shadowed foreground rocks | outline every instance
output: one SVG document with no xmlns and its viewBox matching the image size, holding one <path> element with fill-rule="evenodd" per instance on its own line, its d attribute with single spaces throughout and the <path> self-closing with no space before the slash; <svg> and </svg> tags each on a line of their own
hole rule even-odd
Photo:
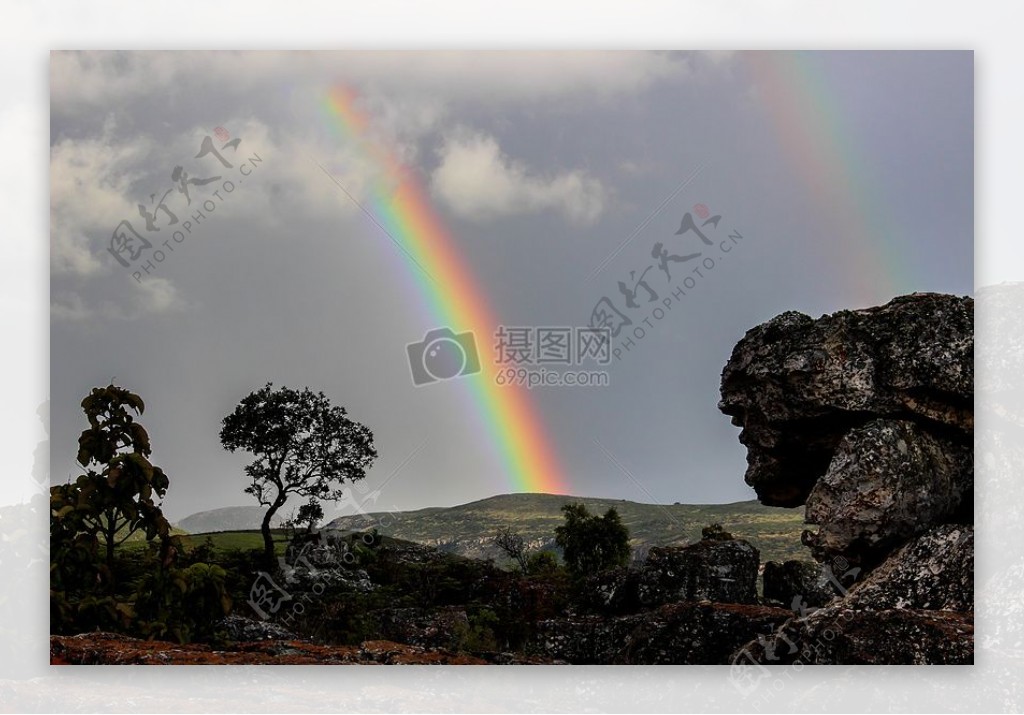
<svg viewBox="0 0 1024 715">
<path fill-rule="evenodd" d="M 678 547 L 652 547 L 640 567 L 622 567 L 598 573 L 588 578 L 581 585 L 577 600 L 585 610 L 604 615 L 620 615 L 683 601 L 704 601 L 752 604 L 757 603 L 758 550 L 745 540 L 731 539 L 705 539 L 690 545 Z"/>
<path fill-rule="evenodd" d="M 792 616 L 791 610 L 757 605 L 758 550 L 742 539 L 706 539 L 684 547 L 653 547 L 640 567 L 615 569 L 596 574 L 581 583 L 577 601 L 583 611 L 539 622 L 534 650 L 542 657 L 578 664 L 727 664 L 734 651 L 759 633 L 769 633 Z"/>
<path fill-rule="evenodd" d="M 793 614 L 788 610 L 764 606 L 702 602 L 683 602 L 662 606 L 652 611 L 620 617 L 584 616 L 546 621 L 540 624 L 539 647 L 544 656 L 577 664 L 726 664 L 730 662 L 733 652 L 758 633 L 768 633 L 780 626 Z"/>
<path fill-rule="evenodd" d="M 838 592 L 830 583 L 827 574 L 820 565 L 805 561 L 791 560 L 784 562 L 769 561 L 765 563 L 763 571 L 763 595 L 766 603 L 778 605 L 789 608 L 799 599 L 805 606 L 819 607 L 828 603 Z"/>
<path fill-rule="evenodd" d="M 874 309 L 841 312 L 815 320 L 795 312 L 783 314 L 749 331 L 737 345 L 723 372 L 720 409 L 742 428 L 740 440 L 748 449 L 747 481 L 766 505 L 805 507 L 805 522 L 814 527 L 802 536 L 837 595 L 827 600 L 804 575 L 775 566 L 765 572 L 765 597 L 780 601 L 793 596 L 796 615 L 768 636 L 759 635 L 734 654 L 734 663 L 940 663 L 973 663 L 973 374 L 973 299 L 937 294 L 913 294 Z M 800 579 L 811 598 L 800 598 Z"/>
<path fill-rule="evenodd" d="M 877 611 L 853 610 L 836 605 L 816 611 L 805 618 L 789 621 L 770 636 L 756 640 L 745 647 L 735 662 L 740 665 L 752 661 L 763 665 L 812 664 L 878 665 L 883 664 L 919 665 L 932 664 L 973 664 L 973 615 L 948 611 L 936 611 L 912 609 L 892 609 Z"/>
<path fill-rule="evenodd" d="M 92 633 L 73 636 L 50 636 L 50 656 L 52 665 L 188 665 L 293 664 L 302 665 L 323 664 L 328 665 L 351 664 L 487 664 L 485 660 L 467 655 L 428 649 L 386 641 L 367 641 L 358 646 L 332 646 L 312 644 L 306 641 L 268 640 L 233 644 L 220 650 L 201 644 L 182 645 L 160 641 L 146 641 L 110 633 Z"/>
</svg>

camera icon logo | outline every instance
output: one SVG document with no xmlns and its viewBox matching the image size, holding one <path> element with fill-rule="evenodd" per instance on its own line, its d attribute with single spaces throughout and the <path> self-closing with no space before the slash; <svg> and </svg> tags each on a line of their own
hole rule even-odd
<svg viewBox="0 0 1024 715">
<path fill-rule="evenodd" d="M 448 327 L 428 331 L 422 341 L 406 345 L 414 385 L 419 386 L 456 377 L 475 374 L 481 370 L 479 357 L 472 332 L 468 331 L 457 335 Z"/>
</svg>

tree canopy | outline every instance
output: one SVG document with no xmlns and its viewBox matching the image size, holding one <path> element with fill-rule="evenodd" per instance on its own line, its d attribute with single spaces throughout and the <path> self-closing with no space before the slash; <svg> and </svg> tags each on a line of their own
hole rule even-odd
<svg viewBox="0 0 1024 715">
<path fill-rule="evenodd" d="M 365 425 L 349 419 L 344 407 L 332 405 L 323 392 L 313 392 L 307 387 L 300 391 L 282 387 L 276 389 L 268 382 L 264 387 L 245 397 L 223 421 L 220 437 L 223 446 L 230 451 L 242 450 L 251 453 L 256 458 L 244 469 L 251 482 L 244 491 L 255 497 L 260 505 L 267 507 L 261 526 L 266 561 L 273 564 L 274 551 L 270 525 L 273 517 L 292 495 L 305 498 L 310 502 L 333 501 L 341 497 L 343 483 L 361 480 L 377 456 L 373 443 L 373 434 Z"/>
<path fill-rule="evenodd" d="M 562 507 L 565 523 L 555 529 L 557 544 L 563 549 L 563 557 L 570 572 L 579 576 L 626 564 L 630 556 L 629 533 L 615 509 L 611 508 L 602 516 L 591 514 L 583 503 L 570 503 Z"/>
<path fill-rule="evenodd" d="M 111 384 L 103 388 L 94 388 L 81 404 L 90 426 L 80 434 L 77 461 L 88 470 L 72 484 L 60 485 L 51 490 L 52 528 L 63 530 L 74 520 L 73 532 L 95 536 L 104 548 L 104 560 L 108 569 L 112 566 L 115 547 L 140 530 L 148 540 L 168 537 L 170 526 L 154 498 L 164 498 L 169 482 L 164 472 L 149 461 L 151 447 L 148 432 L 131 414 L 141 415 L 145 408 L 142 398 L 128 390 Z"/>
</svg>

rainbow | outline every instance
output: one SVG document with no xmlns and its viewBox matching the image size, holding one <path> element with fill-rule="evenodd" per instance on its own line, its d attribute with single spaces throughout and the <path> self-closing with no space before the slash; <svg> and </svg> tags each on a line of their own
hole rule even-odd
<svg viewBox="0 0 1024 715">
<path fill-rule="evenodd" d="M 451 235 L 432 207 L 427 193 L 414 173 L 397 159 L 393 151 L 370 138 L 368 117 L 358 107 L 356 94 L 346 87 L 334 87 L 327 96 L 323 106 L 332 127 L 342 140 L 354 144 L 381 175 L 372 188 L 368 207 L 360 206 L 380 228 L 395 240 L 412 263 L 410 271 L 437 327 L 448 327 L 457 333 L 471 330 L 475 336 L 482 370 L 475 375 L 459 378 L 469 391 L 505 471 L 513 491 L 567 493 L 563 473 L 547 440 L 544 429 L 525 388 L 509 385 L 498 386 L 495 381 L 498 363 L 491 338 L 499 324 L 461 255 Z"/>
<path fill-rule="evenodd" d="M 822 65 L 829 53 L 768 51 L 740 53 L 761 107 L 772 121 L 778 138 L 787 158 L 814 198 L 813 210 L 827 212 L 839 220 L 830 223 L 842 225 L 841 235 L 828 236 L 829 241 L 836 241 L 845 254 L 849 294 L 865 305 L 875 304 L 906 291 L 907 287 L 921 284 L 910 275 L 910 264 L 896 248 L 902 243 L 895 239 L 896 228 L 885 208 L 888 203 L 880 188 L 881 184 L 866 165 L 852 129 L 843 119 L 840 99 L 826 81 Z"/>
</svg>

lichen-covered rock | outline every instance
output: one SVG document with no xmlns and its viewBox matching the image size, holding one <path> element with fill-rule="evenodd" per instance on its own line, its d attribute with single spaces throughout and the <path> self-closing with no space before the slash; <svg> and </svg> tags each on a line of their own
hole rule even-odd
<svg viewBox="0 0 1024 715">
<path fill-rule="evenodd" d="M 802 505 L 816 482 L 826 472 L 838 444 L 850 430 L 880 417 L 939 427 L 949 438 L 970 445 L 973 431 L 973 299 L 965 297 L 926 293 L 900 297 L 881 307 L 833 313 L 816 320 L 798 312 L 788 312 L 750 330 L 736 346 L 723 372 L 719 408 L 743 429 L 739 440 L 748 448 L 746 479 L 765 505 L 792 507 Z"/>
<path fill-rule="evenodd" d="M 640 571 L 637 589 L 639 602 L 648 607 L 674 602 L 707 600 L 722 603 L 755 603 L 757 599 L 756 586 L 759 563 L 759 551 L 745 540 L 705 540 L 682 547 L 651 547 Z"/>
<path fill-rule="evenodd" d="M 846 608 L 877 610 L 900 608 L 973 612 L 974 606 L 974 528 L 970 525 L 942 525 L 911 541 L 896 551 L 852 587 L 842 603 Z"/>
<path fill-rule="evenodd" d="M 251 642 L 267 640 L 286 640 L 295 639 L 295 635 L 286 629 L 272 622 L 256 620 L 233 614 L 218 622 L 215 626 L 215 632 L 219 632 L 227 641 L 246 642 Z"/>
<path fill-rule="evenodd" d="M 933 434 L 906 420 L 877 419 L 850 431 L 839 443 L 825 475 L 816 482 L 807 498 L 805 520 L 819 526 L 816 532 L 805 532 L 804 541 L 820 561 L 840 554 L 855 563 L 877 563 L 889 550 L 935 525 L 953 520 L 960 521 L 960 513 L 973 505 L 973 460 L 971 446 Z"/>
<path fill-rule="evenodd" d="M 640 569 L 621 567 L 600 572 L 589 577 L 581 583 L 577 597 L 578 605 L 586 611 L 607 614 L 618 614 L 635 613 L 644 607 L 639 598 Z"/>
<path fill-rule="evenodd" d="M 792 614 L 786 609 L 736 604 L 698 603 L 672 603 L 644 613 L 612 618 L 600 616 L 581 616 L 548 620 L 539 623 L 535 648 L 542 656 L 575 664 L 727 664 L 734 651 L 759 633 L 767 633 L 778 627 Z"/>
<path fill-rule="evenodd" d="M 807 561 L 790 560 L 785 562 L 769 561 L 765 563 L 762 575 L 764 600 L 785 607 L 793 607 L 795 602 L 800 607 L 821 607 L 833 599 L 839 593 L 831 585 L 822 565 Z"/>
<path fill-rule="evenodd" d="M 750 664 L 775 665 L 799 662 L 805 664 L 889 664 L 908 665 L 931 664 L 972 664 L 974 655 L 973 628 L 973 614 L 949 611 L 898 609 L 872 611 L 847 609 L 840 603 L 812 612 L 804 618 L 793 618 L 772 634 L 757 637 L 737 651 L 732 662 L 737 665 Z"/>
<path fill-rule="evenodd" d="M 443 607 L 434 609 L 414 608 L 390 608 L 374 612 L 371 616 L 375 622 L 377 627 L 375 631 L 384 639 L 426 648 L 443 648 L 456 649 L 460 643 L 460 639 L 469 631 L 470 623 L 464 607 Z"/>
<path fill-rule="evenodd" d="M 706 539 L 686 546 L 651 547 L 641 567 L 622 567 L 597 573 L 584 580 L 579 589 L 576 602 L 586 611 L 612 615 L 626 614 L 682 601 L 712 601 L 722 603 L 757 603 L 756 584 L 759 562 L 758 550 L 747 541 L 730 539 Z"/>
</svg>

